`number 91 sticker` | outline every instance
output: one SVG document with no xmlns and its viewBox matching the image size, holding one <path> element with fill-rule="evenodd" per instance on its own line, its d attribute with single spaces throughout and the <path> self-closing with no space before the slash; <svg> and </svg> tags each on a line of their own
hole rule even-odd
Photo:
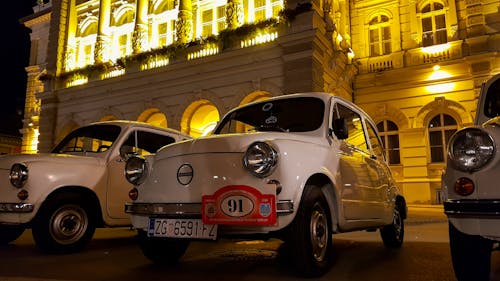
<svg viewBox="0 0 500 281">
<path fill-rule="evenodd" d="M 202 198 L 202 219 L 204 224 L 221 224 L 244 225 L 272 225 L 276 224 L 276 199 L 274 194 L 263 194 L 258 190 L 250 186 L 238 185 L 234 185 L 221 188 L 212 195 L 204 195 Z"/>
</svg>

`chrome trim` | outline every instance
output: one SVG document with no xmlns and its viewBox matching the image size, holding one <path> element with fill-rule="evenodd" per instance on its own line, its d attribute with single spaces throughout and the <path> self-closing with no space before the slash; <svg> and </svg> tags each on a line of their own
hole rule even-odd
<svg viewBox="0 0 500 281">
<path fill-rule="evenodd" d="M 21 203 L 0 203 L 0 213 L 27 213 L 32 212 L 34 208 L 33 204 Z"/>
<path fill-rule="evenodd" d="M 141 215 L 154 215 L 177 216 L 201 215 L 201 203 L 189 203 L 185 204 L 181 203 L 125 203 L 125 212 L 127 213 Z M 290 214 L 294 212 L 293 204 L 293 200 L 282 200 L 277 203 L 277 211 L 278 215 Z"/>
</svg>

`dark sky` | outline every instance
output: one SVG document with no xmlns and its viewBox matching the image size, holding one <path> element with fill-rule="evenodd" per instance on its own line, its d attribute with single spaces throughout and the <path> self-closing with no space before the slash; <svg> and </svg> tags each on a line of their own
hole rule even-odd
<svg viewBox="0 0 500 281">
<path fill-rule="evenodd" d="M 23 117 L 24 104 L 27 74 L 24 68 L 28 66 L 29 58 L 29 34 L 30 30 L 20 23 L 20 19 L 33 13 L 32 7 L 36 5 L 36 0 L 18 0 L 9 2 L 10 9 L 4 12 L 1 18 L 3 30 L 3 37 L 0 41 L 2 69 L 0 73 L 2 89 L 0 92 L 0 134 L 6 134 L 20 136 L 19 130 L 23 127 L 21 121 Z"/>
</svg>

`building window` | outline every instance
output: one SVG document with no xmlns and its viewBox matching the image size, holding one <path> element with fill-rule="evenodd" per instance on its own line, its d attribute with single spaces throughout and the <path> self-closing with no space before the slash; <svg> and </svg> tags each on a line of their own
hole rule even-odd
<svg viewBox="0 0 500 281">
<path fill-rule="evenodd" d="M 400 164 L 400 150 L 399 137 L 398 126 L 393 122 L 389 120 L 383 120 L 377 124 L 377 128 L 383 144 L 385 150 L 386 156 L 386 160 L 387 158 L 390 164 Z"/>
<path fill-rule="evenodd" d="M 173 43 L 175 38 L 175 22 L 174 20 L 170 20 L 170 21 L 159 23 L 157 28 L 158 32 L 158 46 L 161 47 L 169 45 Z"/>
<path fill-rule="evenodd" d="M 226 24 L 225 5 L 221 5 L 213 9 L 209 9 L 202 11 L 201 16 L 202 28 L 202 32 L 201 37 L 207 37 L 218 33 L 226 28 Z"/>
<path fill-rule="evenodd" d="M 422 30 L 422 43 L 423 47 L 435 45 L 447 43 L 447 38 L 446 23 L 444 6 L 440 3 L 434 2 L 429 4 L 428 4 L 423 8 L 421 12 Z"/>
<path fill-rule="evenodd" d="M 389 18 L 385 15 L 380 15 L 375 17 L 370 21 L 369 26 L 369 36 L 370 52 L 370 56 L 377 56 L 389 54 L 391 53 L 391 36 Z"/>
<path fill-rule="evenodd" d="M 442 114 L 437 115 L 430 120 L 428 127 L 431 161 L 433 163 L 440 162 L 444 162 L 446 158 L 446 146 L 449 140 L 453 133 L 457 132 L 457 123 L 455 119 L 449 115 L 440 113 Z"/>
<path fill-rule="evenodd" d="M 253 21 L 256 22 L 262 21 L 268 19 L 272 17 L 278 17 L 280 12 L 283 8 L 283 0 L 253 0 L 253 11 L 254 17 Z"/>
</svg>

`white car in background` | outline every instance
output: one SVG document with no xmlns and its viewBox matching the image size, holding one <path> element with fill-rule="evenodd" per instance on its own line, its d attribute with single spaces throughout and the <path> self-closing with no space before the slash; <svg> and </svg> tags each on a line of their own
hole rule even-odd
<svg viewBox="0 0 500 281">
<path fill-rule="evenodd" d="M 32 228 L 32 234 L 37 246 L 45 252 L 54 253 L 70 253 L 79 251 L 86 246 L 93 236 L 96 227 L 109 227 L 130 226 L 130 220 L 123 207 L 128 198 L 128 191 L 132 186 L 124 179 L 125 160 L 131 155 L 147 155 L 155 152 L 164 145 L 191 138 L 173 129 L 164 129 L 144 123 L 129 121 L 110 121 L 95 123 L 81 127 L 68 134 L 50 153 L 7 155 L 0 157 L 0 180 L 1 184 L 0 201 L 0 245 L 9 243 L 15 240 L 28 228 Z"/>
<path fill-rule="evenodd" d="M 497 248 L 500 241 L 500 188 L 499 184 L 500 164 L 499 144 L 500 140 L 500 73 L 483 84 L 478 102 L 474 126 L 468 127 L 458 131 L 452 136 L 448 145 L 448 156 L 446 170 L 442 178 L 443 191 L 445 195 L 444 210 L 449 220 L 449 235 L 452 261 L 455 274 L 458 280 L 472 280 L 476 281 L 490 280 L 491 254 L 493 249 Z"/>
<path fill-rule="evenodd" d="M 328 270 L 332 263 L 332 234 L 358 230 L 379 230 L 386 247 L 397 248 L 402 245 L 404 234 L 404 222 L 407 212 L 406 204 L 392 177 L 384 156 L 383 147 L 374 123 L 362 110 L 346 100 L 324 93 L 305 93 L 282 96 L 236 108 L 227 113 L 214 129 L 213 135 L 166 146 L 154 155 L 143 157 L 131 157 L 126 163 L 126 178 L 137 186 L 129 193 L 133 202 L 125 204 L 126 212 L 131 214 L 132 224 L 138 231 L 138 240 L 144 255 L 155 263 L 175 263 L 182 257 L 191 241 L 197 239 L 215 240 L 221 237 L 278 237 L 284 241 L 282 249 L 298 274 L 309 277 L 320 276 Z"/>
</svg>

